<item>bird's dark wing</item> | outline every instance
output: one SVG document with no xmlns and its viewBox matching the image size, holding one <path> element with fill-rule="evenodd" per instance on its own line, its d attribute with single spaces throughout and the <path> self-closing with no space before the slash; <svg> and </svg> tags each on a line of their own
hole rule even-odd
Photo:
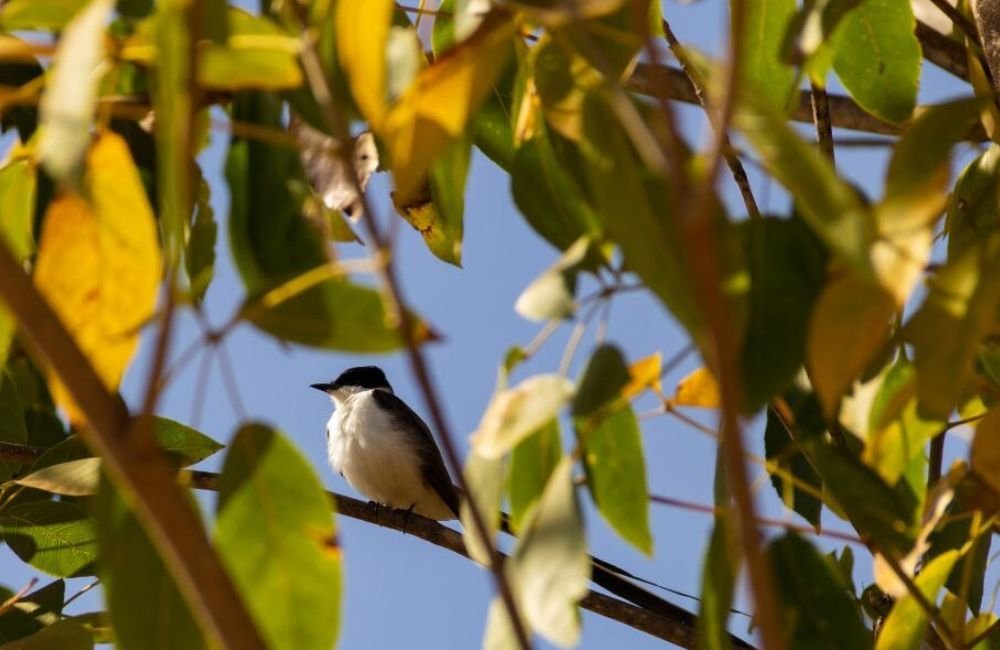
<svg viewBox="0 0 1000 650">
<path fill-rule="evenodd" d="M 383 409 L 392 413 L 400 420 L 400 424 L 414 430 L 418 431 L 425 436 L 427 444 L 421 446 L 420 450 L 424 476 L 430 485 L 457 517 L 459 516 L 459 496 L 450 478 L 439 449 L 427 424 L 403 401 L 392 393 L 382 390 L 374 390 L 372 393 L 378 405 Z"/>
</svg>

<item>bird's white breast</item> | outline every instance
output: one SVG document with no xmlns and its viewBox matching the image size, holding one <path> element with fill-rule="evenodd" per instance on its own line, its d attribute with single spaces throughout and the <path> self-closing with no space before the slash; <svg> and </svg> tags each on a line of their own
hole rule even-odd
<svg viewBox="0 0 1000 650">
<path fill-rule="evenodd" d="M 421 472 L 422 462 L 411 434 L 401 430 L 393 418 L 376 403 L 371 390 L 364 390 L 349 396 L 339 402 L 327 425 L 329 460 L 335 471 L 339 472 L 355 489 L 374 501 L 394 508 L 407 509 L 413 506 L 418 514 L 438 519 L 453 518 L 450 512 L 437 495 L 424 481 Z"/>
</svg>

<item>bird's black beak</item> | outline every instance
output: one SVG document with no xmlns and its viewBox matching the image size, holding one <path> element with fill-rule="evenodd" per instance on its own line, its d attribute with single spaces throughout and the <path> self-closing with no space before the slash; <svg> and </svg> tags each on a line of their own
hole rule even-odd
<svg viewBox="0 0 1000 650">
<path fill-rule="evenodd" d="M 335 388 L 334 384 L 330 383 L 318 383 L 314 384 L 311 384 L 310 387 L 325 393 L 329 392 Z"/>
</svg>

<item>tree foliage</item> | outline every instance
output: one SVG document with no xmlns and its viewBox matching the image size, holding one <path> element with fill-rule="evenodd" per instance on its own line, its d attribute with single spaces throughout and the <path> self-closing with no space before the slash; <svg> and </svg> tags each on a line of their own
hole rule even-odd
<svg viewBox="0 0 1000 650">
<path fill-rule="evenodd" d="M 510 349 L 461 473 L 436 408 L 431 421 L 468 496 L 462 515 L 469 555 L 490 567 L 501 590 L 484 625 L 484 648 L 523 647 L 534 634 L 565 648 L 579 642 L 581 605 L 656 635 L 660 618 L 691 631 L 679 644 L 719 649 L 741 642 L 725 633 L 737 577 L 746 569 L 763 647 L 993 648 L 997 615 L 984 606 L 991 542 L 1000 510 L 1000 347 L 999 26 L 984 0 L 958 3 L 943 34 L 917 20 L 910 1 L 893 0 L 729 0 L 728 54 L 715 61 L 676 39 L 657 2 L 613 0 L 471 2 L 451 0 L 408 8 L 387 0 L 264 0 L 257 10 L 221 0 L 10 0 L 0 5 L 0 122 L 9 143 L 0 180 L 0 539 L 24 562 L 55 581 L 24 594 L 0 585 L 1 648 L 88 648 L 112 638 L 119 647 L 257 647 L 330 648 L 343 604 L 341 553 L 329 501 L 313 471 L 279 430 L 246 421 L 228 446 L 150 411 L 165 378 L 162 355 L 175 317 L 210 302 L 219 232 L 226 232 L 245 293 L 231 323 L 205 340 L 211 346 L 243 321 L 278 341 L 352 353 L 406 352 L 419 372 L 436 331 L 400 293 L 390 243 L 363 192 L 373 169 L 391 175 L 393 207 L 443 263 L 461 266 L 466 183 L 471 158 L 482 153 L 505 173 L 520 217 L 553 248 L 553 263 L 515 302 L 519 315 L 546 324 L 538 345 L 562 322 L 586 323 L 626 290 L 648 291 L 684 329 L 703 366 L 665 392 L 663 349 L 636 360 L 602 340 L 576 379 L 562 368 L 510 381 L 537 346 Z M 595 607 L 581 502 L 590 500 L 611 530 L 642 553 L 654 553 L 647 474 L 657 466 L 645 453 L 635 401 L 653 396 L 656 414 L 690 423 L 689 408 L 719 411 L 715 530 L 705 546 L 700 620 L 635 599 L 647 623 Z M 763 542 L 744 471 L 744 441 L 760 434 L 775 498 L 808 525 Z M 865 196 L 837 165 L 838 138 L 848 129 L 877 133 L 891 153 L 880 196 Z M 231 135 L 225 163 L 231 214 L 214 215 L 197 157 L 220 118 Z M 804 533 L 843 520 L 874 565 L 875 584 L 858 589 L 851 550 L 824 556 Z M 156 352 L 145 401 L 128 412 L 117 391 L 143 336 Z M 99 576 L 107 611 L 77 617 L 63 613 L 64 578 Z M 965 96 L 930 106 L 916 105 L 924 58 L 946 69 Z M 742 163 L 751 160 L 790 197 L 788 209 L 762 215 Z M 701 102 L 714 137 L 702 150 L 679 125 L 678 101 Z M 338 246 L 365 241 L 381 286 L 356 281 Z M 969 457 L 942 467 L 944 438 L 961 426 L 975 430 Z M 219 480 L 185 469 L 217 452 L 226 456 Z M 219 489 L 217 512 L 200 514 L 191 487 Z M 519 534 L 507 561 L 492 548 L 501 525 Z M 976 155 L 954 179 L 955 149 L 963 142 Z M 743 200 L 737 203 L 724 190 L 730 171 Z M 834 74 L 848 95 L 826 93 Z M 758 413 L 767 426 L 741 430 Z"/>
</svg>

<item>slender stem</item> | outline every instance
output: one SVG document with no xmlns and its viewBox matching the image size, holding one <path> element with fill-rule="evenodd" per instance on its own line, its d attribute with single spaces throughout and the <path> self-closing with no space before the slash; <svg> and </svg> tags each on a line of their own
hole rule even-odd
<svg viewBox="0 0 1000 650">
<path fill-rule="evenodd" d="M 663 19 L 661 23 L 668 45 L 680 64 L 681 68 L 690 80 L 700 103 L 714 129 L 718 129 L 722 127 L 713 116 L 706 99 L 704 82 L 691 62 L 686 50 L 676 37 L 667 20 Z M 739 189 L 749 216 L 755 219 L 760 218 L 761 215 L 745 170 L 738 156 L 735 152 L 729 140 L 728 135 L 724 135 L 724 155 L 734 180 Z"/>
<path fill-rule="evenodd" d="M 771 569 L 763 552 L 761 538 L 756 523 L 756 509 L 744 460 L 744 451 L 739 414 L 742 399 L 738 361 L 739 357 L 738 342 L 731 332 L 729 309 L 721 290 L 720 263 L 716 243 L 714 216 L 716 207 L 715 182 L 726 145 L 726 133 L 734 112 L 737 99 L 747 9 L 744 0 L 732 0 L 729 49 L 722 92 L 715 112 L 718 122 L 714 133 L 703 180 L 695 188 L 683 217 L 682 228 L 691 253 L 688 257 L 698 288 L 698 296 L 710 336 L 709 348 L 714 357 L 711 361 L 720 383 L 721 405 L 720 421 L 722 453 L 728 484 L 736 505 L 733 514 L 738 524 L 739 536 L 746 558 L 749 578 L 765 648 L 779 650 L 785 648 L 785 638 L 780 622 Z"/>
<path fill-rule="evenodd" d="M 834 141 L 832 131 L 832 124 L 830 114 L 829 99 L 825 88 L 810 80 L 810 98 L 812 107 L 814 124 L 816 129 L 818 142 L 821 150 L 829 159 L 831 163 L 835 163 Z"/>
<path fill-rule="evenodd" d="M 949 3 L 948 0 L 930 0 L 932 4 L 951 20 L 954 26 L 964 33 L 965 36 L 974 44 L 979 44 L 979 34 L 974 24 L 954 6 Z"/>
<path fill-rule="evenodd" d="M 364 222 L 377 258 L 385 260 L 379 269 L 382 282 L 392 303 L 397 321 L 397 329 L 405 345 L 410 368 L 417 381 L 442 447 L 445 459 L 465 498 L 476 534 L 487 543 L 493 543 L 482 508 L 476 503 L 463 472 L 461 460 L 443 412 L 430 372 L 419 343 L 413 320 L 397 278 L 390 251 L 387 247 L 370 204 L 355 174 L 346 174 L 362 204 Z M 330 86 L 316 50 L 315 35 L 304 26 L 306 22 L 301 14 L 303 8 L 296 3 L 289 3 L 295 6 L 286 14 L 298 24 L 299 30 L 303 35 L 300 57 L 308 83 L 321 109 L 329 131 L 345 145 L 339 153 L 347 169 L 352 169 L 353 144 L 348 127 L 334 101 Z M 529 632 L 522 617 L 503 566 L 504 557 L 494 546 L 490 555 L 489 567 L 519 646 L 524 650 L 532 648 Z"/>
<path fill-rule="evenodd" d="M 945 429 L 931 439 L 930 446 L 928 464 L 928 477 L 927 486 L 929 490 L 942 476 L 943 456 L 947 429 Z"/>
</svg>

